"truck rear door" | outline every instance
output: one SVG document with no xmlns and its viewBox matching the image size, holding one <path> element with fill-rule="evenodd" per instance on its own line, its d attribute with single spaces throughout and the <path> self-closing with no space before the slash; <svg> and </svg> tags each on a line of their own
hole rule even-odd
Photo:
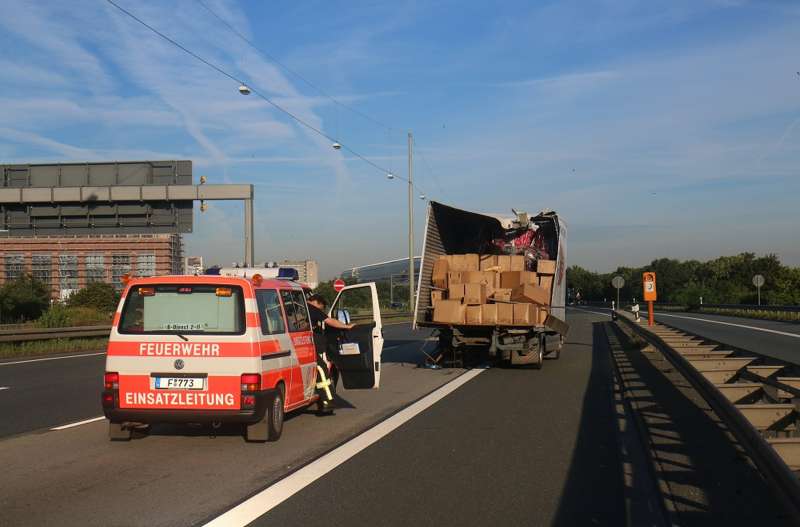
<svg viewBox="0 0 800 527">
<path fill-rule="evenodd" d="M 354 328 L 347 330 L 329 331 L 329 358 L 339 370 L 345 389 L 360 389 L 379 388 L 381 355 L 384 341 L 382 330 L 382 323 L 376 285 L 372 283 L 365 283 L 345 287 L 338 295 L 332 306 L 329 317 L 342 319 L 339 315 L 349 314 L 352 323 L 356 324 Z"/>
</svg>

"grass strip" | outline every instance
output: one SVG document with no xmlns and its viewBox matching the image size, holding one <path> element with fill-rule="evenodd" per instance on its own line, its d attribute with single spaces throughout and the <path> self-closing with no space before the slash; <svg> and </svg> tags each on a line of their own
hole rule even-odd
<svg viewBox="0 0 800 527">
<path fill-rule="evenodd" d="M 104 351 L 108 342 L 108 337 L 94 337 L 92 338 L 52 339 L 48 340 L 32 341 L 16 343 L 0 343 L 0 359 L 4 359 L 41 356 L 48 355 L 89 351 Z"/>
</svg>

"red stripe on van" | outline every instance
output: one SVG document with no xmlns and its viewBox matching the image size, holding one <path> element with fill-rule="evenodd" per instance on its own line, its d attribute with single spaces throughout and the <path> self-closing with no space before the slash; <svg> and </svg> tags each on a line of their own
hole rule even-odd
<svg viewBox="0 0 800 527">
<path fill-rule="evenodd" d="M 246 325 L 248 328 L 253 327 L 259 327 L 259 321 L 256 313 L 251 312 L 247 312 L 246 315 Z"/>
<path fill-rule="evenodd" d="M 147 375 L 121 375 L 119 381 L 120 408 L 165 409 L 182 409 L 235 410 L 240 408 L 240 376 L 209 376 L 206 380 L 207 385 L 204 390 L 177 390 L 151 389 L 151 377 Z"/>
<path fill-rule="evenodd" d="M 177 358 L 186 357 L 212 358 L 223 357 L 251 357 L 259 355 L 259 345 L 253 345 L 248 342 L 222 342 L 218 343 L 212 342 L 167 342 L 150 340 L 144 341 L 117 341 L 111 340 L 108 345 L 108 356 L 164 357 L 173 357 Z"/>
</svg>

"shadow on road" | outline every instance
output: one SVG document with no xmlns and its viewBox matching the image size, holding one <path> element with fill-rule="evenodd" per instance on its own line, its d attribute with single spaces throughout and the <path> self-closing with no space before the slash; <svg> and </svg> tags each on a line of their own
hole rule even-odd
<svg viewBox="0 0 800 527">
<path fill-rule="evenodd" d="M 601 323 L 592 323 L 592 349 L 584 351 L 592 354 L 591 369 L 583 401 L 578 436 L 565 485 L 558 506 L 553 525 L 560 526 L 593 525 L 625 525 L 622 470 L 618 450 L 616 432 L 616 416 L 614 406 L 612 373 L 609 350 Z M 570 348 L 589 345 L 579 342 L 566 342 Z"/>
</svg>

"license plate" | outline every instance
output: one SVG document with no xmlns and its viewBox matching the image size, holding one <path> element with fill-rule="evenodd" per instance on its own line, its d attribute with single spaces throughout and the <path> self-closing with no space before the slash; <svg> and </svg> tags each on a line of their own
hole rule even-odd
<svg viewBox="0 0 800 527">
<path fill-rule="evenodd" d="M 205 389 L 205 379 L 200 377 L 155 377 L 155 388 L 160 389 L 177 389 L 200 390 Z"/>
</svg>

